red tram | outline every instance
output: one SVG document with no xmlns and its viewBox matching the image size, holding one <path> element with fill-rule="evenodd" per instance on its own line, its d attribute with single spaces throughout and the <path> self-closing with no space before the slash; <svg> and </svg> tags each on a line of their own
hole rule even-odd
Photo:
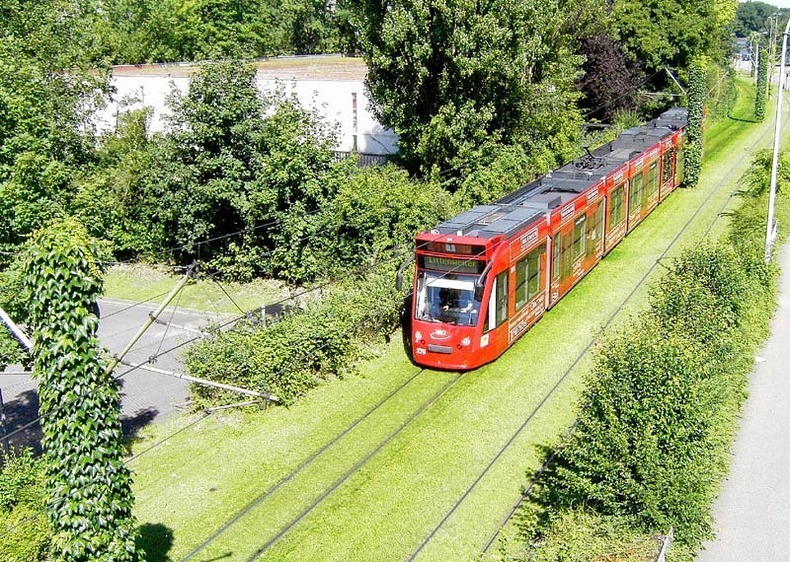
<svg viewBox="0 0 790 562">
<path fill-rule="evenodd" d="M 617 139 L 489 204 L 478 206 L 416 236 L 416 264 L 411 315 L 411 345 L 414 362 L 429 367 L 452 370 L 469 370 L 495 360 L 539 319 L 683 181 L 683 143 L 688 111 L 675 107 L 647 124 L 624 131 Z"/>
</svg>

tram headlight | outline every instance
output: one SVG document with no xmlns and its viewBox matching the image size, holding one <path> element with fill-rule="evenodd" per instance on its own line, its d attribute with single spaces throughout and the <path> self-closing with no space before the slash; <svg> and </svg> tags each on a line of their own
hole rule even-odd
<svg viewBox="0 0 790 562">
<path fill-rule="evenodd" d="M 421 331 L 416 331 L 414 335 L 415 335 L 415 340 L 419 341 L 423 340 Z"/>
<path fill-rule="evenodd" d="M 461 345 L 465 347 L 467 347 L 471 345 L 471 340 L 468 336 L 461 341 Z"/>
</svg>

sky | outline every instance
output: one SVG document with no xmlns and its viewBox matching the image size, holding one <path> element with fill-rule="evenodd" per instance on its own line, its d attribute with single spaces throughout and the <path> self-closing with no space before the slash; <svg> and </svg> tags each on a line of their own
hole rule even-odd
<svg viewBox="0 0 790 562">
<path fill-rule="evenodd" d="M 779 7 L 780 8 L 790 8 L 790 0 L 760 0 L 767 4 Z"/>
</svg>

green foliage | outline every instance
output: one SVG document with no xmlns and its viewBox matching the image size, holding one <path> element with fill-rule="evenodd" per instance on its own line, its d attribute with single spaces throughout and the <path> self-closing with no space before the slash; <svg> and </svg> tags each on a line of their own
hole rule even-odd
<svg viewBox="0 0 790 562">
<path fill-rule="evenodd" d="M 720 389 L 710 383 L 713 374 L 707 363 L 704 347 L 678 334 L 663 334 L 654 322 L 642 322 L 636 331 L 611 338 L 605 345 L 606 355 L 599 356 L 594 375 L 585 393 L 586 407 L 571 438 L 559 448 L 548 484 L 552 492 L 551 504 L 560 506 L 589 505 L 605 514 L 633 516 L 647 528 L 667 528 L 673 524 L 682 529 L 686 539 L 705 537 L 709 530 L 706 517 L 712 491 L 706 488 L 708 452 L 704 445 L 710 430 L 710 412 L 719 399 Z"/>
<path fill-rule="evenodd" d="M 54 559 L 69 561 L 104 560 L 130 561 L 138 559 L 135 549 L 135 524 L 132 511 L 131 475 L 122 462 L 123 451 L 118 384 L 105 370 L 99 355 L 97 336 L 98 320 L 93 313 L 93 306 L 101 291 L 101 275 L 94 247 L 80 224 L 72 219 L 35 233 L 27 248 L 24 271 L 24 289 L 27 294 L 34 333 L 34 369 L 39 379 L 39 395 L 49 520 L 53 529 L 51 552 Z"/>
<path fill-rule="evenodd" d="M 734 33 L 739 37 L 748 37 L 752 33 L 761 33 L 769 30 L 769 18 L 774 14 L 778 12 L 785 14 L 788 13 L 786 9 L 778 9 L 775 3 L 768 3 L 755 0 L 747 2 L 740 2 L 737 7 L 736 18 L 734 24 Z"/>
<path fill-rule="evenodd" d="M 76 41 L 85 36 L 79 20 L 82 15 L 78 3 L 50 0 L 39 2 L 22 2 L 13 0 L 2 5 L 3 30 L 0 34 L 0 215 L 4 219 L 0 225 L 0 247 L 8 248 L 20 243 L 31 231 L 64 214 L 71 192 L 71 182 L 75 173 L 90 163 L 92 142 L 88 117 L 96 107 L 97 97 L 106 87 L 105 74 L 94 66 L 91 72 L 87 45 L 77 45 Z"/>
<path fill-rule="evenodd" d="M 0 271 L 0 307 L 18 324 L 24 323 L 27 318 L 25 305 L 19 297 L 22 285 L 21 273 L 18 262 L 12 262 L 8 268 Z M 4 323 L 0 323 L 0 367 L 10 364 L 23 363 L 29 361 L 29 355 L 22 345 L 5 325 Z"/>
<path fill-rule="evenodd" d="M 167 235 L 162 224 L 153 220 L 154 210 L 158 208 L 160 202 L 154 191 L 152 183 L 152 173 L 158 161 L 161 141 L 159 137 L 151 137 L 148 128 L 151 109 L 128 110 L 119 115 L 116 130 L 102 138 L 97 152 L 98 164 L 93 172 L 85 177 L 80 183 L 76 194 L 70 205 L 70 212 L 86 225 L 91 235 L 109 240 L 116 258 L 125 259 L 155 256 L 166 244 Z"/>
<path fill-rule="evenodd" d="M 541 538 L 539 549 L 533 549 L 528 547 L 509 553 L 502 558 L 503 562 L 601 562 L 606 561 L 629 562 L 643 562 L 654 559 L 659 549 L 658 538 L 634 530 L 630 519 L 622 517 L 604 516 L 592 511 L 579 508 L 564 511 L 552 520 Z"/>
<path fill-rule="evenodd" d="M 44 483 L 45 473 L 43 463 L 35 458 L 29 448 L 3 457 L 0 474 L 0 525 L 3 535 L 0 545 L 0 559 L 10 562 L 23 562 L 48 560 L 47 554 L 51 539 L 51 531 L 45 511 L 46 497 Z"/>
<path fill-rule="evenodd" d="M 702 245 L 682 252 L 663 279 L 650 289 L 650 310 L 639 318 L 636 327 L 608 336 L 597 352 L 595 365 L 582 399 L 583 408 L 573 433 L 557 448 L 552 468 L 545 479 L 542 499 L 550 514 L 541 529 L 556 529 L 566 509 L 586 506 L 605 516 L 628 517 L 644 532 L 673 528 L 681 545 L 697 545 L 710 535 L 709 510 L 716 493 L 716 483 L 726 470 L 728 449 L 738 411 L 746 396 L 746 375 L 752 367 L 753 350 L 764 334 L 772 309 L 774 291 L 773 272 L 761 262 L 762 250 L 738 241 L 737 247 L 722 243 L 716 246 Z"/>
<path fill-rule="evenodd" d="M 43 464 L 34 458 L 32 450 L 24 449 L 19 452 L 12 452 L 8 455 L 3 455 L 2 468 L 0 475 L 0 512 L 6 513 L 19 506 L 29 506 L 43 510 L 46 500 L 44 489 L 44 471 Z"/>
<path fill-rule="evenodd" d="M 753 198 L 759 197 L 768 194 L 771 181 L 771 172 L 773 161 L 773 153 L 771 149 L 762 149 L 753 156 L 751 164 L 744 177 L 744 185 L 743 194 Z M 777 175 L 777 191 L 780 192 L 790 186 L 790 152 L 784 151 L 779 153 L 779 157 Z"/>
<path fill-rule="evenodd" d="M 573 82 L 578 72 L 580 60 L 570 52 L 567 37 L 561 33 L 565 15 L 556 2 L 510 2 L 499 0 L 486 4 L 465 1 L 452 3 L 433 1 L 423 4 L 399 1 L 391 3 L 355 2 L 363 29 L 365 58 L 368 65 L 367 85 L 372 95 L 374 112 L 382 123 L 392 127 L 399 135 L 400 152 L 409 169 L 426 174 L 436 173 L 452 178 L 469 172 L 489 144 L 525 143 L 529 150 L 546 151 L 555 158 L 578 134 L 579 115 L 573 102 L 578 97 Z"/>
<path fill-rule="evenodd" d="M 688 105 L 689 115 L 686 129 L 685 158 L 685 182 L 688 187 L 695 187 L 698 181 L 701 170 L 703 149 L 702 144 L 702 127 L 704 115 L 704 107 L 706 96 L 706 70 L 703 61 L 697 61 L 690 67 L 690 73 L 688 93 Z"/>
<path fill-rule="evenodd" d="M 649 72 L 659 71 L 665 66 L 677 69 L 689 68 L 696 56 L 707 55 L 717 62 L 725 62 L 730 50 L 723 51 L 722 35 L 729 32 L 729 26 L 734 16 L 734 10 L 723 9 L 736 4 L 731 0 L 722 2 L 717 0 L 627 0 L 614 3 L 613 16 L 618 35 L 625 48 L 634 60 L 641 61 Z"/>
<path fill-rule="evenodd" d="M 351 161 L 334 163 L 334 130 L 320 120 L 317 114 L 305 110 L 294 100 L 276 94 L 268 100 L 273 113 L 263 123 L 261 151 L 265 159 L 264 164 L 251 188 L 246 219 L 249 226 L 275 221 L 277 226 L 258 237 L 264 247 L 271 251 L 266 270 L 276 276 L 298 282 L 312 280 L 323 269 L 315 250 L 316 238 L 321 226 L 320 211 L 330 203 L 354 167 Z"/>
<path fill-rule="evenodd" d="M 287 405 L 324 379 L 341 376 L 361 353 L 361 343 L 388 336 L 398 324 L 402 297 L 391 287 L 395 268 L 391 265 L 374 272 L 364 272 L 360 275 L 352 276 L 317 301 L 309 303 L 304 311 L 290 314 L 277 323 L 265 328 L 244 325 L 201 341 L 188 349 L 187 367 L 191 375 L 198 377 L 275 394 Z M 203 386 L 194 386 L 193 395 L 199 403 L 234 401 L 235 395 Z"/>
<path fill-rule="evenodd" d="M 324 229 L 325 261 L 344 268 L 391 258 L 393 251 L 402 246 L 410 247 L 415 233 L 433 226 L 451 214 L 449 194 L 434 183 L 412 181 L 404 170 L 392 165 L 381 167 L 371 167 L 362 169 L 351 175 L 327 209 Z"/>
<path fill-rule="evenodd" d="M 758 51 L 759 55 L 756 90 L 755 107 L 755 117 L 761 122 L 765 116 L 767 90 L 768 86 L 768 54 L 764 48 L 760 47 Z"/>
<path fill-rule="evenodd" d="M 126 64 L 151 62 L 217 60 L 232 58 L 256 58 L 281 54 L 297 54 L 342 52 L 354 52 L 353 30 L 349 24 L 348 12 L 342 0 L 332 5 L 316 0 L 255 1 L 203 0 L 109 0 L 102 3 L 89 18 L 100 52 L 115 63 Z"/>
<path fill-rule="evenodd" d="M 160 143 L 153 142 L 148 153 L 130 149 L 119 162 L 132 165 L 133 174 L 152 163 L 132 203 L 130 220 L 147 212 L 149 221 L 157 225 L 155 241 L 161 236 L 165 245 L 180 248 L 174 256 L 187 262 L 197 257 L 207 260 L 227 273 L 234 273 L 230 253 L 239 256 L 238 247 L 260 257 L 256 265 L 249 261 L 238 273 L 247 276 L 263 272 L 295 281 L 311 280 L 322 268 L 309 241 L 321 226 L 320 211 L 329 203 L 352 168 L 350 162 L 335 164 L 333 152 L 333 130 L 321 122 L 315 113 L 304 110 L 296 101 L 279 92 L 261 98 L 254 81 L 254 66 L 230 62 L 206 64 L 190 80 L 189 90 L 184 96 L 174 92 L 171 102 L 173 113 L 170 129 Z M 241 243 L 229 249 L 227 236 L 244 231 Z"/>
<path fill-rule="evenodd" d="M 499 146 L 493 147 L 491 153 L 486 155 L 486 160 L 481 160 L 477 168 L 463 178 L 458 189 L 453 195 L 453 205 L 456 211 L 460 212 L 477 205 L 490 203 L 523 185 L 551 167 L 548 163 L 539 159 L 530 154 L 521 146 L 514 146 L 506 147 Z"/>
</svg>

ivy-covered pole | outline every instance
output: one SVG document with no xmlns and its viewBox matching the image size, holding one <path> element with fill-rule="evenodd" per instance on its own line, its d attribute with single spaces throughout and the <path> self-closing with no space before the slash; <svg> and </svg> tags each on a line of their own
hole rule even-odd
<svg viewBox="0 0 790 562">
<path fill-rule="evenodd" d="M 706 88 L 706 73 L 703 61 L 697 60 L 690 65 L 690 78 L 688 92 L 688 105 L 689 113 L 686 131 L 685 160 L 685 182 L 688 187 L 695 187 L 698 181 L 701 169 L 702 159 L 702 129 Z"/>
<path fill-rule="evenodd" d="M 768 67 L 767 56 L 763 48 L 759 46 L 758 50 L 759 56 L 756 87 L 755 112 L 755 117 L 760 121 L 764 120 L 766 105 L 767 83 L 767 73 Z"/>
<path fill-rule="evenodd" d="M 39 381 L 40 410 L 48 497 L 48 513 L 53 529 L 52 560 L 68 562 L 107 561 L 127 562 L 139 559 L 135 547 L 136 525 L 132 514 L 133 498 L 130 473 L 123 463 L 122 435 L 118 384 L 105 370 L 99 354 L 97 336 L 98 320 L 94 312 L 94 304 L 102 289 L 102 281 L 93 246 L 84 228 L 76 220 L 68 220 L 37 232 L 29 244 L 24 266 L 24 285 L 29 304 L 33 335 L 34 370 Z"/>
</svg>

